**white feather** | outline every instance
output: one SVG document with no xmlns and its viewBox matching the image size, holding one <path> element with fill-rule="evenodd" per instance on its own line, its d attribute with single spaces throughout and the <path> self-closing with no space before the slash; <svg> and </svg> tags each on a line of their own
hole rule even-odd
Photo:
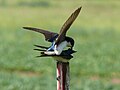
<svg viewBox="0 0 120 90">
<path fill-rule="evenodd" d="M 56 55 L 54 54 L 59 55 L 60 55 L 63 50 L 67 45 L 67 41 L 65 41 L 61 42 L 58 46 L 56 44 L 54 50 L 55 51 L 48 51 L 44 52 L 45 54 L 50 55 Z"/>
</svg>

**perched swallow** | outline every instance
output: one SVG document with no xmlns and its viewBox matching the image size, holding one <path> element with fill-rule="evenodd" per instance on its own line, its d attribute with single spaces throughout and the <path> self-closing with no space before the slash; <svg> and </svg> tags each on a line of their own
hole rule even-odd
<svg viewBox="0 0 120 90">
<path fill-rule="evenodd" d="M 38 57 L 52 57 L 56 60 L 58 61 L 67 62 L 72 58 L 73 58 L 72 54 L 78 51 L 75 51 L 69 48 L 68 50 L 63 50 L 61 54 L 59 55 L 49 55 L 45 54 L 42 52 L 40 51 L 46 51 L 49 47 L 42 46 L 38 45 L 33 45 L 39 48 L 42 48 L 40 49 L 33 49 L 41 52 L 41 55 L 39 56 L 35 56 Z"/>
<path fill-rule="evenodd" d="M 39 56 L 36 57 L 52 57 L 56 60 L 58 61 L 67 62 L 72 58 L 74 57 L 70 54 L 72 54 L 76 52 L 76 51 L 70 49 L 66 50 L 63 50 L 61 54 L 59 55 L 50 55 L 42 54 Z M 41 51 L 41 50 L 40 49 L 40 51 Z"/>
<path fill-rule="evenodd" d="M 74 45 L 74 40 L 70 37 L 66 36 L 66 34 L 68 30 L 77 17 L 82 7 L 79 8 L 72 13 L 71 15 L 63 25 L 61 29 L 59 34 L 57 33 L 56 33 L 49 31 L 41 29 L 29 27 L 24 27 L 22 28 L 30 30 L 41 33 L 45 36 L 45 40 L 52 43 L 52 45 L 45 51 L 42 53 L 49 55 L 60 55 L 65 47 L 71 47 L 71 51 Z"/>
</svg>

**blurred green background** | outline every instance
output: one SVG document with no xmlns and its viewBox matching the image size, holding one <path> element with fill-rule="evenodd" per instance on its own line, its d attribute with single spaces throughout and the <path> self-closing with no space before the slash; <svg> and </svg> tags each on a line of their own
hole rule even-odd
<svg viewBox="0 0 120 90">
<path fill-rule="evenodd" d="M 45 45 L 49 46 L 51 44 L 44 41 L 44 37 L 40 34 L 28 31 L 22 29 L 23 26 L 31 26 L 46 29 L 51 31 L 58 32 L 65 21 L 76 8 L 82 6 L 81 12 L 79 16 L 72 26 L 67 34 L 75 39 L 76 43 L 74 49 L 78 51 L 74 56 L 74 60 L 73 58 L 70 62 L 71 77 L 70 86 L 70 90 L 120 90 L 120 1 L 118 0 L 0 0 L 0 90 L 56 90 L 56 62 L 51 58 L 35 58 L 39 53 L 33 50 L 35 44 Z"/>
</svg>

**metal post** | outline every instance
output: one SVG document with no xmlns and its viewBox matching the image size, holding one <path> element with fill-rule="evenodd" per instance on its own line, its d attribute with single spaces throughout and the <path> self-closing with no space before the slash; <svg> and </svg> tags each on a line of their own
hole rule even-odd
<svg viewBox="0 0 120 90">
<path fill-rule="evenodd" d="M 57 90 L 69 90 L 70 77 L 69 70 L 69 62 L 63 62 L 57 61 Z"/>
</svg>

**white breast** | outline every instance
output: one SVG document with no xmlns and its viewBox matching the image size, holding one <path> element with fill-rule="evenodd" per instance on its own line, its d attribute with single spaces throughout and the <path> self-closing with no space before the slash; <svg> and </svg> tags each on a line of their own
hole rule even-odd
<svg viewBox="0 0 120 90">
<path fill-rule="evenodd" d="M 58 46 L 56 44 L 54 50 L 55 51 L 45 51 L 44 53 L 48 55 L 56 55 L 54 54 L 59 55 L 60 55 L 63 50 L 67 45 L 67 41 L 65 41 L 61 42 Z"/>
<path fill-rule="evenodd" d="M 63 50 L 67 45 L 67 41 L 65 41 L 61 42 L 58 46 L 56 44 L 55 46 L 55 50 L 54 50 L 56 54 L 56 55 L 60 55 Z"/>
</svg>

